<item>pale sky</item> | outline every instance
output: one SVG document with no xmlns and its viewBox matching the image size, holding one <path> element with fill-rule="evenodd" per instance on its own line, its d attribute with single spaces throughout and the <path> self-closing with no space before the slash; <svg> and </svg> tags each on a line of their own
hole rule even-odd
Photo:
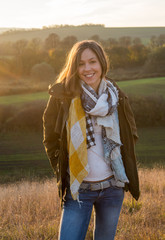
<svg viewBox="0 0 165 240">
<path fill-rule="evenodd" d="M 75 25 L 79 25 L 87 23 L 99 24 L 103 24 L 107 27 L 125 27 L 158 26 L 165 26 L 165 0 L 0 0 L 0 27 L 40 28 L 44 26 L 58 25 L 62 24 Z"/>
</svg>

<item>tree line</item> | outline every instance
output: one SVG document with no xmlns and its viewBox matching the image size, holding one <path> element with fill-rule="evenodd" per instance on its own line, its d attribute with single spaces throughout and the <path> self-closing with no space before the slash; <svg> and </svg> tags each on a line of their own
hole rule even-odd
<svg viewBox="0 0 165 240">
<path fill-rule="evenodd" d="M 61 40 L 59 36 L 55 33 L 51 33 L 43 42 L 40 38 L 35 38 L 29 41 L 24 38 L 13 43 L 9 42 L 0 43 L 0 79 L 5 79 L 28 77 L 33 77 L 39 81 L 43 81 L 47 80 L 49 82 L 53 77 L 59 73 L 65 61 L 67 55 L 73 44 L 77 42 L 77 38 L 74 36 L 68 36 Z M 96 40 L 102 44 L 110 61 L 110 70 L 125 69 L 129 69 L 142 67 L 147 72 L 150 74 L 155 73 L 159 76 L 165 76 L 165 33 L 157 37 L 152 36 L 148 45 L 144 45 L 139 37 L 133 38 L 126 36 L 117 39 L 113 38 L 109 38 L 106 40 L 101 39 L 99 35 L 90 36 L 90 39 Z"/>
</svg>

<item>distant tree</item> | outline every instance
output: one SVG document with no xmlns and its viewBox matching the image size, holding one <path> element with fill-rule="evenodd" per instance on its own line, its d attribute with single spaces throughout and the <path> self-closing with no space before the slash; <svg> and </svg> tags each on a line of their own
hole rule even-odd
<svg viewBox="0 0 165 240">
<path fill-rule="evenodd" d="M 52 66 L 49 66 L 51 65 L 45 62 L 43 62 L 38 64 L 37 64 L 32 67 L 31 71 L 31 75 L 32 79 L 36 82 L 44 82 L 51 83 L 54 79 L 54 70 Z"/>
<path fill-rule="evenodd" d="M 42 46 L 43 48 L 42 43 L 42 42 L 40 38 L 33 38 L 30 42 L 29 40 L 28 46 L 30 49 L 36 53 L 40 53 L 38 52 L 42 51 Z"/>
<path fill-rule="evenodd" d="M 96 34 L 97 35 L 92 35 L 89 39 L 89 40 L 93 40 L 99 42 L 101 41 L 100 36 Z"/>
<path fill-rule="evenodd" d="M 148 57 L 148 58 L 145 64 L 144 68 L 145 72 L 151 73 L 164 74 L 165 74 L 165 47 L 157 47 L 159 48 L 155 48 Z"/>
<path fill-rule="evenodd" d="M 64 48 L 58 48 L 60 49 L 56 49 L 52 51 L 51 50 L 51 55 L 50 53 L 47 61 L 54 69 L 56 74 L 58 74 L 62 68 L 65 62 L 66 56 L 66 49 Z"/>
<path fill-rule="evenodd" d="M 118 42 L 117 39 L 113 38 L 108 38 L 105 42 L 105 44 L 104 45 L 108 48 L 112 48 L 118 46 Z"/>
<path fill-rule="evenodd" d="M 15 72 L 20 75 L 22 75 L 24 70 L 23 68 L 24 68 L 23 56 L 26 50 L 27 44 L 28 46 L 28 41 L 23 39 L 21 40 L 19 40 L 13 44 L 13 47 L 15 51 L 15 60 L 14 60 L 12 65 L 14 72 Z"/>
<path fill-rule="evenodd" d="M 0 79 L 1 81 L 5 81 L 6 79 L 11 78 L 9 79 L 13 78 L 12 74 L 13 75 L 10 70 L 9 60 L 10 62 L 10 60 L 2 58 L 0 58 Z"/>
<path fill-rule="evenodd" d="M 48 34 L 50 35 L 46 38 L 45 43 L 45 49 L 48 50 L 57 48 L 60 42 L 60 40 L 59 36 L 55 33 L 50 33 L 52 34 Z"/>
<path fill-rule="evenodd" d="M 134 38 L 132 41 L 133 45 L 141 45 L 142 43 L 140 38 L 138 37 Z"/>
<path fill-rule="evenodd" d="M 45 57 L 45 53 L 42 49 L 42 44 L 40 39 L 36 38 L 35 38 L 30 41 L 29 42 L 25 40 L 20 40 L 13 44 L 13 47 L 15 51 L 13 59 L 11 61 L 11 68 L 14 74 L 21 76 L 29 76 L 31 68 L 36 64 L 41 62 L 43 61 Z"/>
<path fill-rule="evenodd" d="M 68 36 L 64 38 L 61 42 L 62 47 L 67 48 L 65 49 L 70 49 L 78 40 L 76 39 L 78 38 L 72 35 L 70 36 Z"/>
<path fill-rule="evenodd" d="M 149 51 L 148 48 L 141 44 L 135 44 L 137 45 L 133 45 L 129 47 L 129 54 L 130 62 L 130 66 L 132 66 L 136 67 L 144 65 L 144 64 L 147 59 Z"/>
<path fill-rule="evenodd" d="M 119 45 L 123 47 L 129 47 L 131 45 L 132 41 L 131 37 L 129 36 L 124 36 L 120 38 L 119 39 Z"/>
<path fill-rule="evenodd" d="M 115 69 L 118 68 L 125 68 L 129 66 L 129 52 L 128 48 L 120 47 L 113 47 L 113 48 L 106 51 L 108 56 L 110 60 L 110 64 L 111 68 Z"/>
<path fill-rule="evenodd" d="M 160 36 L 159 34 L 158 41 L 158 45 L 160 46 L 164 46 L 165 44 L 165 34 L 161 34 Z"/>
<path fill-rule="evenodd" d="M 154 34 L 150 39 L 150 47 L 153 48 L 157 47 L 157 38 Z"/>
<path fill-rule="evenodd" d="M 28 44 L 28 41 L 24 39 L 20 40 L 19 40 L 13 44 L 13 48 L 14 46 L 16 56 L 22 56 Z"/>
<path fill-rule="evenodd" d="M 159 37 L 154 36 L 153 35 L 150 39 L 150 46 L 151 48 L 155 48 L 160 47 L 165 45 L 165 34 L 162 34 L 158 36 Z"/>
</svg>

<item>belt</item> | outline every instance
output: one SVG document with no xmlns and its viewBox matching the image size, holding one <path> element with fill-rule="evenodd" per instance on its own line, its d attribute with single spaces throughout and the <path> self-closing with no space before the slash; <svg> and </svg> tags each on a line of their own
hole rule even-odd
<svg viewBox="0 0 165 240">
<path fill-rule="evenodd" d="M 99 182 L 82 182 L 80 186 L 80 189 L 84 189 L 93 191 L 102 190 L 107 188 L 113 186 L 112 182 L 111 181 L 114 177 L 115 176 L 111 176 L 111 177 L 103 181 Z"/>
</svg>

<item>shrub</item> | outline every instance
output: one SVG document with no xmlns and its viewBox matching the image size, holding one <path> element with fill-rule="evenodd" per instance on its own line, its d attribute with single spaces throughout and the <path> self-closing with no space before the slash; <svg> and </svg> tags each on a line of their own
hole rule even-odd
<svg viewBox="0 0 165 240">
<path fill-rule="evenodd" d="M 165 47 L 158 47 L 160 48 L 156 48 L 149 56 L 148 59 L 145 64 L 143 69 L 144 73 L 151 73 L 149 74 L 154 73 L 165 74 Z"/>
<path fill-rule="evenodd" d="M 12 105 L 8 106 L 4 105 L 0 105 L 0 130 L 2 130 L 6 121 L 12 117 L 13 117 L 16 112 L 16 108 L 13 106 Z"/>
<path fill-rule="evenodd" d="M 48 64 L 49 63 L 43 62 L 42 63 L 34 65 L 31 70 L 31 77 L 35 80 L 33 81 L 40 82 L 50 82 L 48 83 L 52 82 L 55 76 L 53 67 Z"/>
<path fill-rule="evenodd" d="M 164 98 L 160 96 L 156 96 L 138 97 L 130 96 L 129 98 L 131 106 L 135 116 L 137 126 L 140 127 L 159 126 L 165 126 L 165 100 Z"/>
<path fill-rule="evenodd" d="M 24 105 L 22 109 L 19 111 L 18 111 L 16 115 L 6 121 L 5 126 L 5 130 L 26 130 L 24 129 L 35 131 L 42 131 L 42 117 L 45 106 L 45 101 L 35 101 L 37 102 L 32 102 L 34 103 Z"/>
<path fill-rule="evenodd" d="M 17 109 L 13 106 L 2 106 L 0 109 L 0 123 L 1 129 L 12 131 L 10 130 L 24 130 L 26 129 L 32 131 L 42 131 L 42 117 L 44 110 L 46 106 L 46 101 L 35 101 L 37 102 L 32 102 L 24 105 L 20 110 Z M 133 110 L 135 117 L 136 123 L 138 127 L 146 127 L 161 126 L 165 126 L 165 99 L 160 96 L 151 96 L 147 97 L 129 96 L 129 100 Z"/>
</svg>

